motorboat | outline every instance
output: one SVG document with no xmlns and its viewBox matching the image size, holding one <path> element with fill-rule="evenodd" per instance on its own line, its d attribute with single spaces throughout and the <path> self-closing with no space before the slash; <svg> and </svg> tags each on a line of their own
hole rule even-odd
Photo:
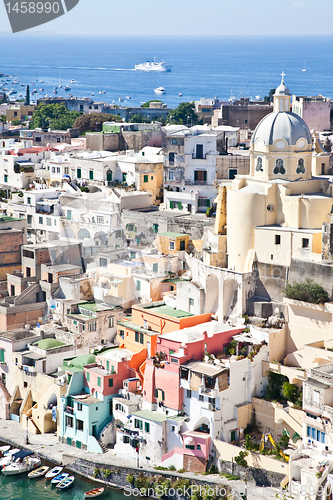
<svg viewBox="0 0 333 500">
<path fill-rule="evenodd" d="M 118 100 L 119 102 L 123 102 L 124 99 L 121 97 L 119 97 Z"/>
<path fill-rule="evenodd" d="M 67 478 L 70 475 L 67 473 L 62 473 L 56 476 L 52 479 L 51 480 L 51 484 L 57 485 L 60 482 Z"/>
<path fill-rule="evenodd" d="M 161 95 L 166 93 L 165 89 L 163 87 L 159 87 L 155 89 L 154 90 L 155 94 Z"/>
<path fill-rule="evenodd" d="M 68 477 L 59 482 L 56 486 L 56 488 L 61 489 L 59 490 L 67 489 L 72 485 L 75 479 L 75 477 L 73 476 L 68 476 Z"/>
<path fill-rule="evenodd" d="M 32 457 L 33 452 L 28 450 L 22 450 L 12 455 L 12 461 L 10 464 L 3 467 L 2 472 L 5 475 L 15 475 L 23 473 L 28 472 L 40 466 L 42 461 L 37 457 Z"/>
<path fill-rule="evenodd" d="M 98 92 L 101 94 L 105 94 L 107 92 L 104 90 Z"/>
<path fill-rule="evenodd" d="M 43 476 L 49 469 L 49 467 L 47 466 L 43 466 L 41 467 L 40 467 L 35 470 L 31 471 L 28 475 L 29 478 L 34 479 L 32 478 L 37 478 Z"/>
<path fill-rule="evenodd" d="M 45 477 L 46 479 L 50 479 L 54 478 L 60 474 L 62 473 L 63 467 L 61 466 L 57 466 L 53 468 L 48 472 L 46 473 Z"/>
<path fill-rule="evenodd" d="M 75 80 L 73 79 L 72 78 L 71 83 L 75 83 Z"/>
<path fill-rule="evenodd" d="M 20 451 L 20 449 L 16 448 L 13 449 L 8 451 L 6 451 L 0 460 L 0 470 L 5 466 L 11 463 L 12 459 L 12 455 Z"/>
<path fill-rule="evenodd" d="M 94 93 L 90 94 L 93 96 L 94 96 Z"/>
<path fill-rule="evenodd" d="M 179 97 L 182 97 L 182 93 L 179 93 Z"/>
<path fill-rule="evenodd" d="M 66 91 L 70 91 L 71 89 L 71 87 L 69 86 L 65 86 L 64 89 Z"/>
<path fill-rule="evenodd" d="M 101 488 L 96 488 L 88 491 L 84 494 L 84 498 L 94 498 L 99 496 L 103 493 L 105 488 L 103 487 L 99 487 Z"/>
<path fill-rule="evenodd" d="M 162 72 L 171 71 L 172 65 L 165 62 L 164 61 L 160 62 L 156 62 L 154 57 L 154 61 L 149 61 L 135 65 L 135 70 L 143 71 L 150 72 L 148 71 L 153 71 Z"/>
</svg>

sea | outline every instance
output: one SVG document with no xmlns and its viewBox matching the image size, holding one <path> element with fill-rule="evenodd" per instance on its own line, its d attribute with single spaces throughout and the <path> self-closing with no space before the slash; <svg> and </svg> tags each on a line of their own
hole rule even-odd
<svg viewBox="0 0 333 500">
<path fill-rule="evenodd" d="M 84 500 L 84 492 L 103 485 L 92 482 L 78 476 L 77 475 L 72 486 L 67 490 L 60 491 L 47 480 L 43 477 L 35 479 L 28 479 L 27 473 L 11 476 L 5 476 L 0 473 L 0 500 L 60 500 Z M 109 488 L 105 488 L 104 492 L 99 498 L 102 500 L 134 500 L 134 497 L 124 495 L 122 492 Z"/>
<path fill-rule="evenodd" d="M 144 102 L 156 98 L 162 99 L 169 107 L 176 107 L 180 102 L 198 100 L 202 97 L 212 98 L 217 97 L 221 100 L 237 99 L 244 96 L 259 100 L 268 94 L 271 89 L 277 87 L 281 80 L 281 73 L 285 72 L 285 81 L 292 94 L 310 96 L 321 95 L 333 99 L 333 35 L 313 36 L 183 36 L 130 36 L 35 34 L 16 34 L 0 34 L 0 72 L 12 77 L 5 87 L 14 88 L 25 97 L 25 85 L 30 84 L 30 92 L 37 88 L 38 94 L 31 94 L 34 99 L 48 95 L 52 97 L 55 86 L 59 96 L 72 95 L 76 97 L 89 97 L 97 101 L 102 101 L 124 106 L 139 106 Z M 172 72 L 135 72 L 134 65 L 154 59 L 172 64 Z M 166 92 L 162 97 L 155 94 L 154 89 L 163 86 Z M 62 88 L 66 85 L 72 88 L 67 92 Z M 12 85 L 14 76 L 20 83 Z"/>
</svg>

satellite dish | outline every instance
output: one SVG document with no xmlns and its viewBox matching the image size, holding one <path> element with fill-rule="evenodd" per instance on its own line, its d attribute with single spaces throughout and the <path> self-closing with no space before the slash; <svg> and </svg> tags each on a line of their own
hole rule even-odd
<svg viewBox="0 0 333 500">
<path fill-rule="evenodd" d="M 89 351 L 90 354 L 94 354 L 94 348 L 90 348 Z"/>
</svg>

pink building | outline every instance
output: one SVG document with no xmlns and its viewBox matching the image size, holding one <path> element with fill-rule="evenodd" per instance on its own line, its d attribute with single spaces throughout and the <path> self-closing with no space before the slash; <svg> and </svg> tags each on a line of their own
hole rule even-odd
<svg viewBox="0 0 333 500">
<path fill-rule="evenodd" d="M 134 357 L 138 355 L 127 349 L 120 348 L 110 349 L 101 354 L 96 356 L 95 363 L 84 366 L 84 385 L 89 393 L 93 394 L 97 393 L 104 397 L 116 394 L 123 388 L 123 380 L 133 377 L 133 370 L 131 366 Z"/>
<path fill-rule="evenodd" d="M 235 328 L 225 324 L 214 321 L 212 321 L 162 335 L 157 338 L 156 356 L 147 359 L 145 371 L 144 382 L 143 399 L 154 409 L 152 405 L 163 406 L 178 412 L 182 409 L 183 401 L 183 390 L 180 386 L 179 379 L 179 375 L 180 365 L 193 360 L 202 360 L 206 353 L 211 354 L 215 354 L 224 350 L 231 341 L 233 336 L 243 331 L 243 328 Z"/>
</svg>

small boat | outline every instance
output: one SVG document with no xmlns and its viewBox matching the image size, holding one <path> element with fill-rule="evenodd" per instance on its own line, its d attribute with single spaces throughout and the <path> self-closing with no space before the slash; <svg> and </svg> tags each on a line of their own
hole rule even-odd
<svg viewBox="0 0 333 500">
<path fill-rule="evenodd" d="M 94 96 L 94 93 L 90 94 L 93 96 Z"/>
<path fill-rule="evenodd" d="M 49 469 L 49 467 L 47 466 L 42 466 L 29 473 L 28 476 L 30 478 L 37 478 L 43 476 Z"/>
<path fill-rule="evenodd" d="M 104 487 L 99 487 L 101 488 L 96 488 L 88 491 L 84 494 L 84 498 L 94 498 L 100 496 L 104 491 Z"/>
<path fill-rule="evenodd" d="M 56 466 L 48 472 L 47 473 L 45 476 L 46 479 L 51 479 L 57 476 L 62 472 L 63 468 L 64 467 L 58 466 Z"/>
<path fill-rule="evenodd" d="M 126 99 L 129 100 L 132 98 L 130 96 L 126 96 Z"/>
<path fill-rule="evenodd" d="M 73 483 L 75 479 L 75 477 L 73 476 L 68 476 L 68 477 L 64 479 L 56 485 L 56 487 L 62 490 L 63 489 L 68 489 Z"/>
<path fill-rule="evenodd" d="M 183 96 L 182 95 L 182 93 L 179 93 L 179 97 Z"/>
<path fill-rule="evenodd" d="M 155 89 L 154 90 L 155 94 L 161 95 L 166 93 L 165 89 L 163 87 L 159 87 Z"/>
<path fill-rule="evenodd" d="M 123 102 L 123 98 L 121 97 L 118 98 L 119 102 Z"/>
<path fill-rule="evenodd" d="M 72 78 L 71 83 L 75 83 L 75 80 L 73 79 Z"/>
<path fill-rule="evenodd" d="M 66 91 L 70 91 L 71 89 L 71 87 L 69 86 L 65 86 L 64 89 Z"/>
<path fill-rule="evenodd" d="M 10 445 L 4 445 L 6 446 L 1 446 L 0 449 L 0 454 L 3 453 L 3 454 L 9 451 L 10 449 Z"/>
<path fill-rule="evenodd" d="M 67 473 L 62 473 L 51 479 L 51 484 L 55 484 L 55 485 L 59 483 L 68 477 L 70 475 Z"/>
</svg>

